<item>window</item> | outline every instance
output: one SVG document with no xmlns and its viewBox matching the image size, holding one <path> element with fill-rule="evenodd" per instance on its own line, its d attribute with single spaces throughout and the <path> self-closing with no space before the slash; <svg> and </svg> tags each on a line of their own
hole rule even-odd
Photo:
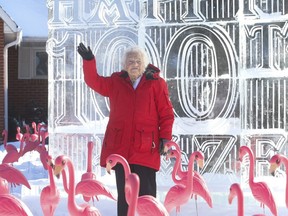
<svg viewBox="0 0 288 216">
<path fill-rule="evenodd" d="M 40 43 L 34 42 L 25 42 L 27 43 L 22 43 L 20 47 L 19 48 L 19 57 L 18 64 L 19 62 L 18 73 L 18 78 L 21 79 L 47 79 L 48 77 L 48 55 L 46 51 L 45 42 Z"/>
<path fill-rule="evenodd" d="M 36 52 L 33 53 L 33 63 L 34 63 L 32 68 L 34 69 L 33 73 L 33 77 L 47 77 L 48 73 L 48 55 L 46 51 L 40 50 L 32 50 Z"/>
</svg>

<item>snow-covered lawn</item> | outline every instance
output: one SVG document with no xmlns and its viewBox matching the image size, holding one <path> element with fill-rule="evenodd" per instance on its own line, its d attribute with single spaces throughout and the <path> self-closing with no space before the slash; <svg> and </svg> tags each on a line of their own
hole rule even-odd
<svg viewBox="0 0 288 216">
<path fill-rule="evenodd" d="M 232 205 L 228 204 L 228 197 L 229 189 L 231 184 L 240 181 L 235 175 L 204 174 L 204 178 L 212 195 L 213 208 L 210 208 L 201 197 L 198 197 L 197 204 L 193 198 L 185 205 L 181 207 L 181 211 L 177 215 L 180 216 L 197 215 L 197 210 L 199 216 L 203 215 L 206 216 L 224 215 L 230 216 L 237 215 L 237 199 L 233 200 Z M 11 188 L 11 193 L 22 200 L 26 204 L 33 214 L 35 216 L 39 216 L 43 215 L 40 204 L 40 193 L 43 188 L 49 184 L 48 173 L 43 167 L 39 157 L 39 153 L 35 151 L 25 154 L 14 166 L 24 174 L 28 180 L 31 186 L 31 190 L 23 186 L 18 186 L 15 188 Z M 260 180 L 265 181 L 270 186 L 275 198 L 278 209 L 278 215 L 283 216 L 288 215 L 288 210 L 285 206 L 285 189 L 286 181 L 284 177 L 280 179 L 270 176 Z M 90 202 L 90 204 L 98 208 L 103 216 L 116 216 L 116 202 L 105 197 L 101 196 L 99 201 Z M 245 215 L 250 215 L 264 213 L 260 206 L 251 195 L 250 189 L 246 187 L 243 189 L 244 193 L 244 199 Z M 69 214 L 67 208 L 67 194 L 64 192 L 62 184 L 62 179 L 55 178 L 57 185 L 61 192 L 61 200 L 56 210 L 55 215 L 58 216 L 68 216 Z M 166 193 L 173 184 L 172 179 L 168 177 L 164 179 L 162 177 L 160 182 L 158 177 L 158 197 L 163 203 Z M 115 180 L 113 172 L 111 176 L 107 174 L 97 179 L 101 181 L 116 193 L 115 184 Z M 0 160 L 2 160 L 6 153 L 2 144 L 0 147 Z M 78 205 L 84 202 L 81 195 L 76 195 Z M 267 207 L 265 209 L 265 215 L 272 215 Z M 11 144 L 18 146 L 17 141 Z M 175 210 L 170 215 L 176 215 Z M 81 175 L 76 178 L 80 179 Z M 53 154 L 53 158 L 57 156 Z"/>
</svg>

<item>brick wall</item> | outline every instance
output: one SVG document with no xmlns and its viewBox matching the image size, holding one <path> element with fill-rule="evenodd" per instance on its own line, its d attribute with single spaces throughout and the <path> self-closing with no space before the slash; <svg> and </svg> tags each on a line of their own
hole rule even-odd
<svg viewBox="0 0 288 216">
<path fill-rule="evenodd" d="M 4 23 L 2 19 L 0 19 L 0 129 L 1 135 L 5 125 L 4 124 L 4 57 L 3 53 L 4 43 Z M 3 136 L 1 136 L 0 141 L 2 137 Z"/>
<path fill-rule="evenodd" d="M 18 47 L 12 47 L 8 49 L 9 58 L 8 63 L 9 71 L 8 80 L 9 78 L 8 85 L 8 105 L 9 109 L 8 113 L 9 117 L 12 117 L 16 118 L 19 121 L 24 118 L 29 121 L 33 115 L 31 111 L 32 101 L 33 101 L 39 106 L 44 108 L 44 112 L 47 117 L 48 101 L 48 79 L 18 79 Z M 15 138 L 14 133 L 16 133 L 16 127 L 13 122 L 10 118 L 9 121 L 9 131 L 13 130 L 12 133 L 9 133 L 9 140 L 13 140 Z"/>
</svg>

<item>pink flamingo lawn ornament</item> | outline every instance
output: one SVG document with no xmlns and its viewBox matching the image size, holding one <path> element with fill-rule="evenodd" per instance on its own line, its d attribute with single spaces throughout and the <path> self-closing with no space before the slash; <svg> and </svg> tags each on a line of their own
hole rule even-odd
<svg viewBox="0 0 288 216">
<path fill-rule="evenodd" d="M 23 134 L 21 132 L 21 128 L 19 127 L 16 128 L 17 131 L 16 136 L 16 140 L 21 141 L 23 136 Z"/>
<path fill-rule="evenodd" d="M 181 179 L 183 179 L 184 178 L 186 182 L 187 175 L 187 171 L 182 171 L 181 166 L 181 150 L 178 144 L 172 141 L 169 141 L 164 144 L 164 152 L 168 153 L 171 148 L 173 149 L 173 146 L 179 153 L 179 157 L 177 159 L 177 156 L 176 154 L 175 156 L 176 158 L 175 171 L 175 175 L 176 175 Z M 193 173 L 194 175 L 200 179 L 205 183 L 205 181 L 201 175 L 198 172 L 194 170 Z M 174 183 L 179 183 L 178 181 Z M 209 206 L 211 206 L 210 205 L 208 202 Z M 178 159 L 179 158 L 179 160 L 176 160 Z M 212 207 L 212 202 L 211 204 Z"/>
<path fill-rule="evenodd" d="M 25 186 L 30 189 L 31 189 L 30 185 L 25 176 L 19 170 L 8 164 L 2 163 L 4 164 L 0 164 L 0 178 L 5 180 L 12 184 L 12 186 L 20 185 L 21 184 Z"/>
<path fill-rule="evenodd" d="M 107 187 L 101 182 L 97 180 L 93 179 L 88 179 L 84 180 L 81 180 L 77 185 L 75 190 L 75 194 L 82 194 L 82 196 L 87 198 L 86 200 L 84 199 L 86 202 L 89 202 L 88 198 L 94 197 L 94 195 L 99 202 L 98 196 L 100 195 L 103 195 L 111 199 L 116 201 L 117 200 L 114 194 L 110 191 L 108 187 Z"/>
<path fill-rule="evenodd" d="M 19 152 L 16 148 L 16 150 L 12 150 L 8 152 L 7 153 L 4 157 L 2 161 L 2 163 L 11 163 L 18 162 L 19 158 L 23 155 L 23 152 L 24 142 L 28 139 L 29 135 L 30 134 L 24 134 L 20 142 Z"/>
<path fill-rule="evenodd" d="M 229 204 L 231 204 L 234 198 L 237 197 L 238 197 L 238 216 L 244 216 L 244 198 L 242 190 L 239 184 L 237 183 L 233 183 L 230 187 L 229 195 L 228 196 L 228 200 Z M 253 215 L 256 216 L 266 216 L 262 214 L 256 214 L 258 215 Z"/>
<path fill-rule="evenodd" d="M 108 187 L 107 187 L 102 183 L 100 181 L 96 180 L 96 174 L 92 172 L 92 159 L 93 147 L 94 143 L 90 140 L 87 145 L 88 151 L 87 165 L 87 169 L 86 173 L 82 174 L 81 179 L 81 180 L 76 186 L 76 194 L 82 194 L 85 201 L 88 202 L 92 199 L 94 202 L 94 196 L 99 201 L 98 197 L 96 196 L 100 195 L 104 195 L 114 200 L 116 200 L 116 198 L 114 194 L 110 191 Z"/>
<path fill-rule="evenodd" d="M 285 196 L 286 208 L 288 208 L 288 158 L 281 154 L 277 154 L 273 156 L 272 157 L 270 160 L 270 170 L 269 168 L 270 173 L 274 175 L 275 170 L 280 167 L 281 163 L 283 163 L 286 169 L 286 194 Z"/>
<path fill-rule="evenodd" d="M 10 192 L 9 186 L 8 183 L 11 183 L 11 186 L 21 185 L 20 184 L 24 185 L 28 188 L 31 189 L 30 185 L 26 178 L 25 177 L 20 171 L 8 164 L 0 164 L 0 195 L 7 194 L 11 193 Z"/>
<path fill-rule="evenodd" d="M 174 146 L 177 148 L 174 150 L 168 150 L 166 157 L 167 159 L 172 157 L 176 157 L 176 161 L 172 171 L 172 179 L 175 184 L 181 184 L 186 185 L 187 183 L 187 172 L 182 171 L 181 168 L 181 155 L 179 146 L 175 143 L 173 142 L 168 142 L 165 146 L 164 148 L 171 145 L 169 144 L 172 143 L 172 146 Z M 212 200 L 211 195 L 204 179 L 198 172 L 194 170 L 193 175 L 194 173 L 193 180 L 193 192 L 192 197 L 194 193 L 195 195 L 195 200 L 197 200 L 197 195 L 201 196 L 207 203 L 212 209 Z M 176 178 L 178 174 L 179 178 Z"/>
<path fill-rule="evenodd" d="M 238 216 L 244 216 L 244 206 L 243 202 L 244 198 L 243 197 L 243 193 L 241 189 L 239 184 L 237 183 L 235 183 L 230 186 L 230 191 L 228 196 L 228 200 L 229 204 L 231 204 L 235 196 L 236 197 L 237 195 L 238 199 Z"/>
<path fill-rule="evenodd" d="M 38 134 L 37 136 L 37 140 L 36 138 L 36 134 L 30 134 L 30 132 L 29 125 L 26 125 L 26 131 L 24 135 L 27 134 L 27 138 L 28 137 L 30 138 L 25 140 L 25 144 L 23 148 L 23 153 L 21 154 L 25 155 L 28 152 L 30 152 L 36 149 L 36 147 L 40 144 Z"/>
<path fill-rule="evenodd" d="M 175 162 L 177 163 L 175 165 L 177 164 L 179 166 L 175 166 L 175 171 L 177 176 L 181 179 L 186 177 L 187 176 L 187 172 L 182 171 L 181 166 L 181 159 L 179 154 L 179 160 Z M 170 151 L 168 150 L 175 148 L 180 154 L 181 152 L 181 150 L 178 144 L 172 141 L 169 141 L 164 144 L 164 152 L 167 153 Z M 178 159 L 177 157 L 176 160 Z"/>
<path fill-rule="evenodd" d="M 15 146 L 11 144 L 7 144 L 8 132 L 7 130 L 3 130 L 2 134 L 4 147 L 6 151 L 6 152 L 13 151 L 17 150 L 16 146 Z"/>
<path fill-rule="evenodd" d="M 61 173 L 62 177 L 63 186 L 64 190 L 68 195 L 69 193 L 68 185 L 67 181 L 68 183 L 66 171 L 64 168 Z"/>
<path fill-rule="evenodd" d="M 64 155 L 60 155 L 55 159 L 54 172 L 54 173 L 58 178 L 63 169 L 67 166 L 68 170 L 68 178 L 69 182 L 68 191 L 68 210 L 71 215 L 76 216 L 101 216 L 101 215 L 98 209 L 85 203 L 82 205 L 78 205 L 75 201 L 75 176 L 74 167 L 72 162 L 68 157 Z"/>
<path fill-rule="evenodd" d="M 198 151 L 194 151 L 190 156 L 188 166 L 188 171 L 187 175 L 188 175 L 187 179 L 187 183 L 185 186 L 181 184 L 177 184 L 171 187 L 166 195 L 164 202 L 164 205 L 169 213 L 175 208 L 176 208 L 176 213 L 181 211 L 180 210 L 180 206 L 183 205 L 188 202 L 192 195 L 193 187 L 193 182 L 192 177 L 193 179 L 194 163 L 194 159 L 198 163 L 199 167 L 203 167 L 204 156 L 202 152 Z"/>
<path fill-rule="evenodd" d="M 91 141 L 89 141 L 87 145 L 88 152 L 87 165 L 87 169 L 86 173 L 83 173 L 81 177 L 81 180 L 92 179 L 96 179 L 96 174 L 92 172 L 92 161 L 93 149 L 94 143 Z M 89 198 L 88 202 L 90 200 Z"/>
<path fill-rule="evenodd" d="M 35 141 L 27 140 L 26 139 L 25 144 L 23 148 L 23 155 L 24 155 L 28 152 L 30 152 L 34 150 L 36 150 L 37 146 L 39 145 L 39 141 L 37 140 Z"/>
<path fill-rule="evenodd" d="M 40 155 L 40 160 L 42 164 L 44 169 L 47 170 L 48 168 L 47 160 L 48 152 L 48 151 L 45 146 L 45 141 L 48 136 L 47 125 L 42 124 L 38 124 L 39 128 L 38 131 L 40 140 L 39 138 L 39 144 L 35 149 Z"/>
<path fill-rule="evenodd" d="M 10 193 L 9 184 L 8 186 L 8 181 L 6 179 L 2 178 L 0 178 L 0 195 L 4 194 L 8 194 Z"/>
<path fill-rule="evenodd" d="M 40 157 L 40 160 L 42 164 L 44 169 L 47 170 L 48 170 L 48 166 L 46 158 L 47 158 L 48 154 L 48 152 L 45 146 L 46 145 L 41 145 L 43 144 L 39 145 L 34 149 L 39 153 Z"/>
<path fill-rule="evenodd" d="M 139 216 L 169 216 L 168 212 L 160 201 L 154 197 L 149 195 L 143 195 L 139 197 L 138 198 L 139 188 L 137 193 L 135 191 L 133 193 L 136 193 L 136 195 L 133 196 L 132 192 L 129 193 L 128 191 L 130 191 L 129 187 L 132 187 L 128 185 L 127 184 L 127 193 L 125 193 L 127 203 L 131 205 L 131 209 L 130 210 L 130 205 L 128 211 L 130 215 L 128 216 L 132 215 L 133 211 L 135 212 L 134 208 L 136 208 L 136 210 Z M 128 163 L 126 159 L 120 155 L 116 154 L 110 154 L 106 159 L 106 169 L 108 173 L 110 173 L 112 168 L 118 163 L 119 163 L 123 166 L 125 175 L 125 186 L 126 188 L 127 179 L 132 178 L 136 178 L 129 175 L 131 175 L 131 171 Z M 132 200 L 137 198 L 137 202 L 136 206 L 132 206 L 135 205 L 135 200 L 134 201 Z M 137 176 L 139 181 L 139 178 L 137 175 Z"/>
<path fill-rule="evenodd" d="M 49 180 L 50 184 L 42 189 L 40 196 L 40 202 L 41 206 L 44 216 L 53 216 L 56 209 L 60 201 L 60 195 L 59 191 L 56 186 L 54 179 L 53 170 L 54 165 L 52 161 L 52 157 L 49 155 L 48 154 L 46 158 L 48 167 L 48 172 Z"/>
<path fill-rule="evenodd" d="M 128 175 L 128 176 L 125 183 L 125 192 L 126 200 L 128 204 L 129 207 L 128 208 L 127 216 L 136 216 L 137 202 L 139 192 L 140 180 L 138 175 L 134 173 L 132 173 Z"/>
<path fill-rule="evenodd" d="M 0 214 L 3 215 L 10 215 L 29 216 L 33 216 L 33 215 L 26 205 L 20 200 L 14 196 L 10 194 L 7 181 L 14 185 L 24 184 L 27 188 L 31 189 L 30 185 L 25 176 L 18 170 L 10 165 L 6 164 L 0 164 L 0 204 L 1 202 L 0 209 Z"/>
<path fill-rule="evenodd" d="M 107 187 L 102 183 L 100 181 L 96 180 L 96 174 L 92 172 L 92 159 L 93 147 L 94 143 L 90 140 L 87 145 L 88 149 L 87 169 L 86 173 L 82 174 L 81 179 L 81 181 L 76 185 L 75 194 L 82 194 L 83 198 L 86 202 L 88 202 L 92 199 L 94 202 L 94 196 L 98 202 L 99 201 L 98 197 L 99 195 L 103 195 L 116 201 L 117 200 L 114 194 L 110 191 L 108 187 Z"/>
<path fill-rule="evenodd" d="M 39 134 L 37 130 L 37 126 L 38 127 L 35 122 L 32 122 L 32 127 L 34 132 L 35 133 L 31 134 L 30 139 L 30 141 L 35 142 L 39 139 Z"/>
<path fill-rule="evenodd" d="M 38 125 L 38 132 L 40 140 L 39 140 L 42 144 L 46 145 L 45 144 L 46 137 L 47 139 L 49 135 L 48 130 L 48 126 L 46 124 L 40 123 Z"/>
<path fill-rule="evenodd" d="M 3 194 L 1 195 L 0 196 L 0 204 L 1 202 L 0 209 L 1 215 L 9 215 L 26 216 L 33 216 L 32 212 L 29 209 L 21 200 L 10 194 Z"/>
<path fill-rule="evenodd" d="M 245 146 L 241 146 L 239 150 L 239 159 L 242 163 L 243 157 L 247 154 L 248 154 L 250 162 L 249 173 L 249 185 L 253 195 L 256 200 L 260 202 L 261 206 L 264 208 L 265 205 L 269 208 L 272 213 L 276 216 L 278 215 L 277 208 L 275 203 L 274 198 L 268 186 L 265 182 L 255 182 L 254 179 L 254 155 L 252 151 L 249 147 Z"/>
</svg>

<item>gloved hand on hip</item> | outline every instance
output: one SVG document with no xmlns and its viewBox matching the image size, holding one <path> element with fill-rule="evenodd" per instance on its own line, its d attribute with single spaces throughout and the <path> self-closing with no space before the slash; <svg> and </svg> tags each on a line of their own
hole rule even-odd
<svg viewBox="0 0 288 216">
<path fill-rule="evenodd" d="M 81 42 L 77 48 L 78 53 L 79 53 L 84 60 L 91 60 L 95 57 L 94 56 L 89 46 L 88 47 L 87 49 L 86 46 Z"/>
</svg>

